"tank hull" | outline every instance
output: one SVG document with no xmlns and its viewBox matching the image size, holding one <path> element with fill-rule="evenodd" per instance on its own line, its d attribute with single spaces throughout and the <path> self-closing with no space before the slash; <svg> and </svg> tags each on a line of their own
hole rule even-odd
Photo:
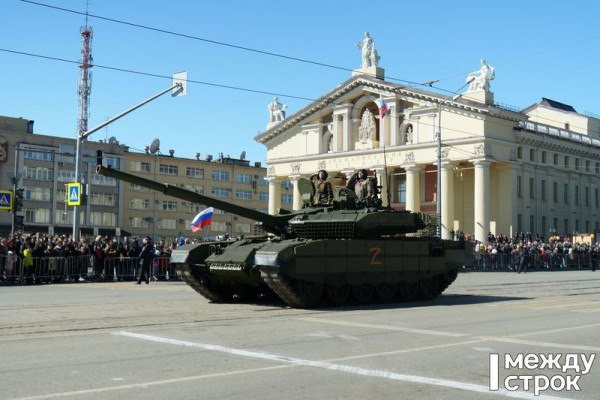
<svg viewBox="0 0 600 400">
<path fill-rule="evenodd" d="M 185 246 L 173 253 L 172 261 L 188 284 L 209 300 L 217 302 L 240 301 L 252 301 L 277 296 L 289 306 L 302 308 L 337 305 L 349 305 L 373 303 L 386 303 L 407 300 L 430 300 L 440 295 L 456 278 L 459 268 L 464 265 L 471 252 L 468 244 L 428 238 L 404 238 L 354 239 L 349 240 L 331 239 L 309 240 L 303 239 L 238 241 L 229 243 L 217 242 Z"/>
</svg>

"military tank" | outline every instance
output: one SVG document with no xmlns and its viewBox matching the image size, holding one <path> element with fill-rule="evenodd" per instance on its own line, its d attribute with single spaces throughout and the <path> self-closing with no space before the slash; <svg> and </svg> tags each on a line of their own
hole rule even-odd
<svg viewBox="0 0 600 400">
<path fill-rule="evenodd" d="M 277 215 L 268 214 L 207 196 L 172 185 L 161 183 L 103 166 L 99 155 L 97 173 L 148 188 L 176 198 L 209 206 L 257 221 L 268 234 L 232 240 L 205 242 L 185 245 L 173 251 L 171 261 L 184 281 L 201 295 L 213 302 L 251 302 L 278 297 L 291 307 L 304 308 L 392 302 L 403 300 L 431 300 L 438 296 L 456 279 L 459 267 L 465 264 L 473 252 L 468 243 L 444 240 L 430 235 L 421 235 L 429 226 L 428 215 L 382 207 L 377 200 L 369 202 L 359 201 L 353 191 L 343 187 L 337 188 L 333 203 L 326 205 L 314 204 L 315 186 L 309 179 L 300 178 L 298 186 L 305 206 L 300 210 L 292 212 L 283 210 Z"/>
</svg>

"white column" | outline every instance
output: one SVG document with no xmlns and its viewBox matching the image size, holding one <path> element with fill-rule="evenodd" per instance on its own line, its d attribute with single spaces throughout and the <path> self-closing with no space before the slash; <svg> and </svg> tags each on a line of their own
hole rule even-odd
<svg viewBox="0 0 600 400">
<path fill-rule="evenodd" d="M 342 147 L 343 151 L 348 151 L 352 149 L 351 136 L 352 138 L 351 131 L 352 123 L 351 118 L 350 111 L 349 107 L 342 115 L 343 120 L 342 123 L 342 130 L 343 134 L 342 135 L 343 139 L 342 140 L 343 142 Z"/>
<path fill-rule="evenodd" d="M 492 160 L 482 159 L 472 161 L 475 167 L 474 176 L 474 205 L 475 239 L 482 242 L 485 241 L 489 232 L 490 212 L 490 167 Z"/>
<path fill-rule="evenodd" d="M 387 126 L 389 122 L 390 117 L 386 115 L 387 116 L 381 117 L 381 115 L 379 119 L 380 123 L 379 129 L 380 127 L 379 138 L 379 147 L 382 147 L 387 146 L 388 143 L 386 138 Z"/>
<path fill-rule="evenodd" d="M 268 210 L 269 214 L 273 215 L 277 214 L 278 211 L 281 207 L 281 181 L 277 180 L 276 177 L 266 177 L 265 180 L 267 180 L 269 185 L 269 193 Z"/>
<path fill-rule="evenodd" d="M 302 201 L 298 187 L 298 181 L 300 177 L 300 175 L 292 175 L 288 177 L 292 183 L 293 187 L 293 202 L 292 206 L 294 211 L 299 210 L 302 208 Z"/>
<path fill-rule="evenodd" d="M 420 211 L 420 173 L 422 168 L 414 164 L 403 166 L 406 171 L 406 210 L 416 212 Z"/>
<path fill-rule="evenodd" d="M 450 162 L 446 161 L 441 164 L 441 198 L 436 200 L 441 202 L 441 215 L 442 213 L 441 229 L 442 239 L 450 239 L 450 231 L 453 230 L 454 216 L 454 165 Z"/>
<path fill-rule="evenodd" d="M 397 107 L 397 102 L 390 103 L 390 113 L 389 117 L 390 123 L 389 121 L 390 127 L 390 146 L 395 146 L 400 144 L 398 140 L 398 127 L 399 127 Z"/>
<path fill-rule="evenodd" d="M 335 114 L 333 115 L 332 128 L 331 126 L 333 136 L 332 141 L 332 152 L 339 152 L 339 130 L 340 132 L 339 125 L 339 116 Z"/>
</svg>

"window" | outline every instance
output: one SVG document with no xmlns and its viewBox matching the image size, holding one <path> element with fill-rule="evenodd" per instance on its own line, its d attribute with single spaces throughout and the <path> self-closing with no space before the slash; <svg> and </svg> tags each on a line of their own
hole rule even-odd
<svg viewBox="0 0 600 400">
<path fill-rule="evenodd" d="M 281 203 L 284 204 L 289 204 L 289 205 L 293 204 L 293 195 L 287 194 L 282 194 L 281 197 Z"/>
<path fill-rule="evenodd" d="M 144 218 L 140 217 L 130 217 L 129 220 L 129 226 L 135 228 L 149 228 L 150 225 L 148 220 Z"/>
<path fill-rule="evenodd" d="M 158 228 L 161 229 L 166 229 L 173 230 L 177 228 L 177 223 L 176 219 L 159 219 L 158 222 Z"/>
<path fill-rule="evenodd" d="M 580 159 L 578 158 L 576 158 L 575 161 L 575 169 L 578 170 L 579 170 L 580 163 Z"/>
<path fill-rule="evenodd" d="M 575 231 L 578 232 L 579 232 L 580 228 L 579 230 L 579 219 L 576 219 L 575 222 Z"/>
<path fill-rule="evenodd" d="M 149 193 L 151 190 L 148 188 L 138 185 L 134 184 L 130 184 L 131 190 L 133 191 L 140 192 L 144 192 Z"/>
<path fill-rule="evenodd" d="M 120 158 L 115 157 L 111 157 L 105 156 L 104 159 L 104 165 L 108 167 L 119 170 L 120 168 Z"/>
<path fill-rule="evenodd" d="M 39 209 L 24 209 L 24 216 L 25 222 L 36 223 L 46 223 L 46 224 L 50 222 L 50 209 L 37 208 Z"/>
<path fill-rule="evenodd" d="M 251 183 L 252 179 L 252 175 L 250 174 L 239 173 L 237 174 L 236 175 L 236 182 L 245 184 L 250 183 Z"/>
<path fill-rule="evenodd" d="M 68 210 L 68 212 L 64 212 L 64 210 L 56 210 L 55 215 L 54 224 L 72 224 L 73 222 L 73 212 L 72 210 Z M 80 223 L 84 225 L 84 215 L 85 215 L 84 211 L 80 211 Z"/>
<path fill-rule="evenodd" d="M 585 170 L 588 174 L 590 171 L 590 166 L 591 162 L 588 160 L 586 160 L 585 163 Z"/>
<path fill-rule="evenodd" d="M 535 217 L 534 215 L 530 215 L 530 227 L 529 231 L 532 233 L 536 233 L 535 221 Z"/>
<path fill-rule="evenodd" d="M 195 203 L 190 203 L 188 202 L 185 207 L 185 210 L 188 212 L 193 213 L 197 213 L 201 210 L 199 210 L 199 205 Z"/>
<path fill-rule="evenodd" d="M 564 203 L 567 204 L 569 203 L 569 198 L 568 194 L 569 190 L 568 184 L 565 183 L 564 186 Z"/>
<path fill-rule="evenodd" d="M 579 205 L 579 186 L 577 185 L 575 185 L 574 197 L 574 201 L 575 205 Z"/>
<path fill-rule="evenodd" d="M 564 220 L 564 232 L 565 234 L 569 234 L 569 221 L 566 217 Z"/>
<path fill-rule="evenodd" d="M 570 130 L 570 125 L 567 121 L 565 124 L 565 130 Z"/>
<path fill-rule="evenodd" d="M 268 193 L 266 192 L 259 192 L 259 200 L 263 202 L 267 202 L 268 200 Z"/>
<path fill-rule="evenodd" d="M 553 159 L 553 163 L 554 165 L 558 165 L 558 154 L 554 154 Z"/>
<path fill-rule="evenodd" d="M 150 209 L 150 200 L 148 199 L 133 198 L 130 202 L 130 208 L 133 209 L 145 210 Z"/>
<path fill-rule="evenodd" d="M 53 153 L 45 152 L 31 151 L 29 150 L 24 152 L 24 158 L 29 159 L 39 160 L 46 161 L 54 161 L 54 155 Z"/>
<path fill-rule="evenodd" d="M 164 211 L 177 211 L 177 201 L 165 200 L 161 202 L 161 209 Z"/>
<path fill-rule="evenodd" d="M 521 232 L 523 231 L 522 226 L 522 216 L 521 214 L 517 214 L 517 232 Z"/>
<path fill-rule="evenodd" d="M 246 200 L 251 200 L 252 198 L 252 192 L 248 190 L 238 190 L 240 189 L 236 190 L 236 198 Z"/>
<path fill-rule="evenodd" d="M 177 176 L 178 174 L 178 167 L 175 165 L 164 164 L 160 164 L 159 167 L 159 174 L 162 175 L 173 176 Z"/>
<path fill-rule="evenodd" d="M 398 184 L 397 188 L 398 202 L 401 203 L 406 203 L 406 178 L 402 178 Z"/>
<path fill-rule="evenodd" d="M 557 182 L 553 182 L 553 200 L 555 203 L 558 202 L 558 186 Z M 555 227 L 556 229 L 556 225 L 555 223 Z"/>
<path fill-rule="evenodd" d="M 542 216 L 541 222 L 542 226 L 541 227 L 541 231 L 542 235 L 545 235 L 546 231 L 546 217 L 544 216 Z"/>
<path fill-rule="evenodd" d="M 596 163 L 595 166 L 596 174 L 599 175 L 600 175 L 600 163 Z"/>
<path fill-rule="evenodd" d="M 535 189 L 534 178 L 529 178 L 529 189 L 530 199 L 534 199 L 535 197 Z"/>
<path fill-rule="evenodd" d="M 541 180 L 541 197 L 542 201 L 545 201 L 546 199 L 546 182 L 545 180 Z"/>
<path fill-rule="evenodd" d="M 586 220 L 585 223 L 585 232 L 590 232 L 589 226 L 590 224 L 589 225 L 589 220 Z"/>
<path fill-rule="evenodd" d="M 229 180 L 229 173 L 228 171 L 214 170 L 212 172 L 212 180 L 223 181 L 228 182 Z"/>
<path fill-rule="evenodd" d="M 219 222 L 213 221 L 210 226 L 211 231 L 216 232 L 223 232 L 227 231 L 227 226 L 225 222 Z"/>
<path fill-rule="evenodd" d="M 235 223 L 235 231 L 239 233 L 243 233 L 246 234 L 250 233 L 250 224 Z"/>
<path fill-rule="evenodd" d="M 517 150 L 517 155 L 518 159 L 522 159 L 522 148 L 520 145 Z"/>
<path fill-rule="evenodd" d="M 90 212 L 90 224 L 100 226 L 116 226 L 116 214 L 108 212 Z"/>
<path fill-rule="evenodd" d="M 91 180 L 92 184 L 98 185 L 101 186 L 117 186 L 117 182 L 115 178 L 109 177 L 108 177 L 94 173 L 94 174 L 91 175 Z"/>
<path fill-rule="evenodd" d="M 228 198 L 230 197 L 229 194 L 231 190 L 231 189 L 226 188 L 214 187 L 211 190 L 212 195 L 216 197 Z"/>
<path fill-rule="evenodd" d="M 281 187 L 287 190 L 288 190 L 292 189 L 293 185 L 290 180 L 283 180 L 281 183 Z"/>
<path fill-rule="evenodd" d="M 135 172 L 139 172 L 150 173 L 150 163 L 147 162 L 131 161 L 131 171 Z"/>
<path fill-rule="evenodd" d="M 60 182 L 74 182 L 76 181 L 75 176 L 75 171 L 73 170 L 58 170 L 56 176 L 57 174 L 57 181 Z"/>
<path fill-rule="evenodd" d="M 535 151 L 534 149 L 530 149 L 530 161 L 534 162 L 536 161 L 535 158 Z"/>
<path fill-rule="evenodd" d="M 186 170 L 186 176 L 192 178 L 204 179 L 204 169 L 200 168 L 192 167 L 187 167 Z"/>
<path fill-rule="evenodd" d="M 191 185 L 185 184 L 184 187 L 187 191 L 188 190 L 201 194 L 203 194 L 203 186 L 197 185 Z"/>
<path fill-rule="evenodd" d="M 547 155 L 546 151 L 543 151 L 542 154 L 542 158 L 541 156 L 542 160 L 541 160 L 544 165 L 547 161 Z"/>
<path fill-rule="evenodd" d="M 40 167 L 32 167 L 24 166 L 24 178 L 34 180 L 53 181 L 53 169 L 44 168 Z"/>
<path fill-rule="evenodd" d="M 91 205 L 109 206 L 113 207 L 117 206 L 117 194 L 99 193 L 93 193 L 89 195 L 90 203 Z"/>
<path fill-rule="evenodd" d="M 558 228 L 558 218 L 553 218 L 553 228 L 555 232 Z"/>
<path fill-rule="evenodd" d="M 565 156 L 564 159 L 564 166 L 565 168 L 569 168 L 569 162 L 570 160 L 568 156 Z"/>
<path fill-rule="evenodd" d="M 588 207 L 590 206 L 589 189 L 589 187 L 585 187 L 585 206 Z"/>
<path fill-rule="evenodd" d="M 517 197 L 522 197 L 522 178 L 521 176 L 517 176 Z"/>
<path fill-rule="evenodd" d="M 594 189 L 595 193 L 595 207 L 599 208 L 599 189 L 597 188 Z"/>
<path fill-rule="evenodd" d="M 24 188 L 24 200 L 43 201 L 51 201 L 52 199 L 51 192 L 51 188 L 42 188 L 36 187 L 38 188 Z"/>
<path fill-rule="evenodd" d="M 264 176 L 260 176 L 258 179 L 258 184 L 261 186 L 268 186 L 268 182 Z"/>
</svg>

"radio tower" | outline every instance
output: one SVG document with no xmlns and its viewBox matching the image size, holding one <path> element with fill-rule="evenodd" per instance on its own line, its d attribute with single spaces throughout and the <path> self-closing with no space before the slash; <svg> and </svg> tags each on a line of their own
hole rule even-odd
<svg viewBox="0 0 600 400">
<path fill-rule="evenodd" d="M 86 20 L 85 26 L 81 27 L 80 31 L 82 38 L 82 48 L 81 52 L 82 56 L 80 66 L 80 78 L 78 86 L 78 94 L 79 98 L 78 105 L 77 135 L 75 165 L 75 181 L 80 182 L 81 147 L 83 144 L 80 136 L 88 130 L 89 107 L 91 88 L 91 81 L 92 75 L 91 71 L 92 63 L 92 44 L 93 30 L 88 24 L 88 5 L 86 1 Z M 73 228 L 72 237 L 74 241 L 78 241 L 79 237 L 79 207 L 74 205 L 73 216 Z M 82 193 L 79 194 L 81 200 Z"/>
</svg>

